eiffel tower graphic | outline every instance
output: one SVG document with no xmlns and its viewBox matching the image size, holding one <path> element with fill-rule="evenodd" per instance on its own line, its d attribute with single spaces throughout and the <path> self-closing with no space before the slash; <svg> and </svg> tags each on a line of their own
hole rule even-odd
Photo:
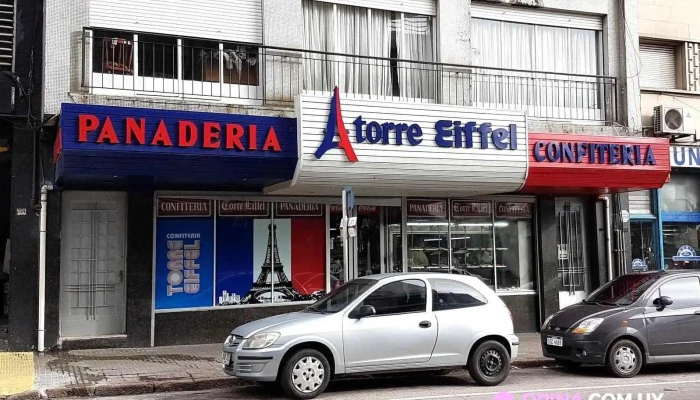
<svg viewBox="0 0 700 400">
<path fill-rule="evenodd" d="M 282 302 L 302 300 L 302 297 L 297 290 L 293 287 L 292 283 L 287 277 L 284 271 L 284 267 L 280 261 L 277 244 L 276 227 L 272 223 L 268 227 L 268 236 L 266 256 L 259 276 L 246 296 L 241 300 L 241 304 L 270 303 L 275 296 L 275 302 Z M 274 236 L 274 247 L 272 239 Z"/>
</svg>

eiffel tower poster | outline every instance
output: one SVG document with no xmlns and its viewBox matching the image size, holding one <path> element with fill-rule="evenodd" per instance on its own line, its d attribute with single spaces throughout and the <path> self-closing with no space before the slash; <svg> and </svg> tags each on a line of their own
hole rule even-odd
<svg viewBox="0 0 700 400">
<path fill-rule="evenodd" d="M 266 255 L 259 275 L 248 293 L 241 299 L 240 304 L 252 304 L 276 302 L 288 302 L 306 300 L 306 296 L 302 296 L 293 286 L 284 271 L 284 267 L 280 260 L 277 244 L 276 226 L 272 224 L 268 224 L 268 235 Z"/>
</svg>

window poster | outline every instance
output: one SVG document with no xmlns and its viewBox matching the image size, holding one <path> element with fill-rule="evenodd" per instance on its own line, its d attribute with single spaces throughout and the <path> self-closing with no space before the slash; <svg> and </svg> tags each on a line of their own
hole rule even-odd
<svg viewBox="0 0 700 400">
<path fill-rule="evenodd" d="M 185 199 L 169 198 L 157 200 L 155 283 L 155 309 L 173 309 L 211 306 L 213 294 L 214 242 L 214 223 L 211 199 Z"/>
<path fill-rule="evenodd" d="M 208 300 L 181 307 L 200 307 L 304 301 L 319 299 L 325 292 L 325 249 L 326 235 L 324 205 L 303 203 L 272 203 L 260 201 L 232 200 L 211 200 L 214 210 L 209 227 L 214 233 L 215 249 L 210 250 L 214 261 L 213 278 L 209 281 Z M 168 217 L 159 214 L 157 228 L 160 236 L 161 220 L 168 221 Z M 168 244 L 158 242 L 157 256 L 166 251 L 160 248 Z M 157 300 L 156 309 L 163 308 Z"/>
</svg>

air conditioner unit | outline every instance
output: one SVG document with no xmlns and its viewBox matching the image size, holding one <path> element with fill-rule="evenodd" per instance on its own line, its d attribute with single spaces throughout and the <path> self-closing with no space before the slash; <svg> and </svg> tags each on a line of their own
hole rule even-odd
<svg viewBox="0 0 700 400">
<path fill-rule="evenodd" d="M 660 106 L 656 106 L 654 109 L 653 121 L 654 133 L 656 135 L 669 135 L 673 136 L 686 133 L 685 126 L 685 116 L 683 108 L 678 107 Z"/>
</svg>

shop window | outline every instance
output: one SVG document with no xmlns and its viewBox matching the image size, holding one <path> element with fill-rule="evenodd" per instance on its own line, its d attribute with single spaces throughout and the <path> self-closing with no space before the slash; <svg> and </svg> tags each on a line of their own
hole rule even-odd
<svg viewBox="0 0 700 400">
<path fill-rule="evenodd" d="M 497 202 L 494 225 L 495 237 L 497 282 L 499 290 L 535 290 L 534 283 L 532 247 L 532 204 L 526 203 Z"/>
<path fill-rule="evenodd" d="M 492 202 L 472 202 L 456 200 L 452 200 L 450 208 L 451 224 L 452 267 L 454 272 L 469 274 L 479 276 L 483 282 L 492 287 L 495 283 Z"/>
<path fill-rule="evenodd" d="M 450 249 L 448 232 L 447 205 L 446 200 L 431 200 L 413 199 L 407 201 L 407 216 L 408 270 L 410 272 L 450 272 Z"/>
<path fill-rule="evenodd" d="M 700 257 L 697 256 L 698 252 L 700 239 L 700 224 L 693 222 L 664 222 L 662 230 L 663 235 L 664 257 L 664 265 L 665 269 L 700 269 Z"/>
<path fill-rule="evenodd" d="M 661 212 L 678 213 L 684 212 L 689 213 L 695 212 L 696 213 L 700 211 L 700 181 L 694 175 L 686 175 L 672 174 L 670 182 L 666 183 L 660 190 L 660 204 Z"/>
<path fill-rule="evenodd" d="M 468 285 L 460 282 L 438 279 L 430 279 L 432 290 L 433 310 L 436 311 L 450 310 L 478 306 L 486 304 L 487 300 L 483 295 Z"/>
<path fill-rule="evenodd" d="M 319 299 L 324 294 L 326 285 L 325 207 L 319 204 L 297 203 L 273 203 L 257 201 L 159 198 L 156 231 L 156 309 L 169 309 L 308 301 Z M 173 242 L 174 238 L 183 239 L 181 244 Z M 183 275 L 185 280 L 172 278 Z"/>
<path fill-rule="evenodd" d="M 651 220 L 647 221 L 633 220 L 630 223 L 631 248 L 632 256 L 632 269 L 638 271 L 655 270 L 656 269 L 655 252 L 654 254 L 655 242 L 654 227 L 657 222 Z"/>
<path fill-rule="evenodd" d="M 418 312 L 425 312 L 427 305 L 426 287 L 423 281 L 417 280 L 405 280 L 386 284 L 373 292 L 363 301 L 362 305 L 369 305 L 374 307 L 377 315 L 383 315 Z"/>
</svg>

